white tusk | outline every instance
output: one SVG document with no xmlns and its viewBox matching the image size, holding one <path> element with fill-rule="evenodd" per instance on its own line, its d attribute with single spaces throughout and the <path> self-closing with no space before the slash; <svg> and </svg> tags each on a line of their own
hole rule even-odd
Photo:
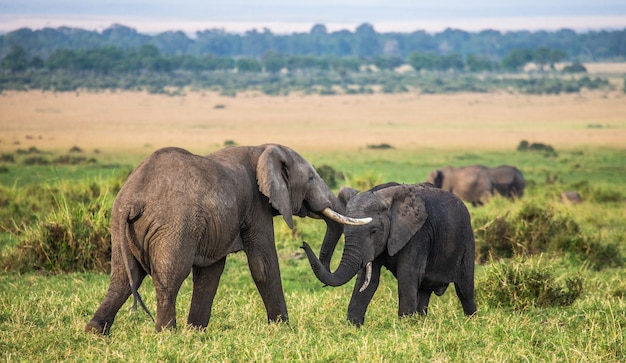
<svg viewBox="0 0 626 363">
<path fill-rule="evenodd" d="M 326 208 L 321 212 L 329 218 L 339 223 L 349 225 L 363 225 L 371 222 L 372 218 L 368 217 L 364 218 L 356 218 L 348 217 L 338 213 L 330 208 Z"/>
<path fill-rule="evenodd" d="M 359 290 L 359 292 L 362 292 L 369 286 L 371 278 L 372 270 L 372 262 L 368 262 L 366 266 L 366 271 L 365 280 L 362 286 Z"/>
</svg>

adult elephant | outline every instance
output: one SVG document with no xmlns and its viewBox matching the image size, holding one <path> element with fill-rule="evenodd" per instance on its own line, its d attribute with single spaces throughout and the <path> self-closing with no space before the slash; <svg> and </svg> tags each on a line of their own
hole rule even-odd
<svg viewBox="0 0 626 363">
<path fill-rule="evenodd" d="M 293 229 L 293 216 L 310 216 L 325 219 L 327 226 L 324 245 L 332 246 L 330 252 L 322 250 L 321 254 L 330 254 L 343 230 L 343 223 L 363 223 L 368 221 L 350 219 L 336 212 L 345 210 L 343 206 L 309 163 L 292 149 L 280 145 L 268 145 L 226 148 L 205 157 L 196 155 L 179 148 L 166 148 L 156 151 L 141 163 L 130 175 L 114 201 L 111 218 L 112 250 L 110 284 L 104 300 L 86 326 L 85 331 L 108 334 L 118 311 L 131 294 L 150 315 L 137 292 L 139 286 L 147 274 L 151 275 L 155 287 L 157 302 L 156 331 L 176 326 L 175 302 L 180 286 L 189 273 L 193 271 L 193 291 L 187 323 L 197 327 L 206 327 L 210 318 L 213 301 L 228 253 L 242 250 L 246 253 L 251 274 L 264 303 L 269 321 L 288 321 L 288 315 L 283 293 L 274 239 L 273 216 L 281 214 L 288 225 Z"/>
<path fill-rule="evenodd" d="M 331 272 L 325 264 L 319 260 L 305 241 L 303 246 L 316 277 L 325 284 L 331 286 L 343 285 L 358 273 L 356 282 L 348 308 L 347 317 L 350 322 L 358 326 L 362 325 L 367 308 L 379 284 L 381 267 L 385 266 L 397 278 L 399 299 L 398 315 L 426 314 L 431 293 L 442 295 L 452 281 L 465 314 L 470 316 L 476 312 L 474 296 L 474 268 L 475 242 L 469 213 L 464 203 L 456 196 L 427 184 L 405 185 L 390 182 L 359 194 L 356 190 L 343 187 L 338 198 L 347 203 L 346 214 L 373 218 L 369 224 L 362 226 L 345 226 L 345 245 L 341 261 L 335 272 Z"/>
<path fill-rule="evenodd" d="M 474 206 L 486 204 L 492 196 L 494 187 L 488 172 L 488 168 L 482 165 L 476 165 L 457 167 L 448 166 L 441 169 L 435 169 L 428 176 L 427 181 L 439 188 L 453 193 L 463 200 L 470 203 Z"/>
<path fill-rule="evenodd" d="M 524 177 L 520 170 L 513 166 L 509 165 L 501 165 L 494 168 L 488 168 L 487 171 L 494 187 L 494 191 L 506 198 L 520 198 L 524 195 L 525 183 Z"/>
</svg>

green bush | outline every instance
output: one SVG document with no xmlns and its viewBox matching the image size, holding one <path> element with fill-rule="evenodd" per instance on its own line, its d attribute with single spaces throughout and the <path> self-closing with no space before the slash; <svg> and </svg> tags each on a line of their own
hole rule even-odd
<svg viewBox="0 0 626 363">
<path fill-rule="evenodd" d="M 514 257 L 526 257 L 546 253 L 551 253 L 555 255 L 569 254 L 589 263 L 597 270 L 607 267 L 616 267 L 624 265 L 624 259 L 618 246 L 613 243 L 601 244 L 584 235 L 579 225 L 571 218 L 558 215 L 552 208 L 530 202 L 524 204 L 518 213 L 514 215 L 507 214 L 492 220 L 488 219 L 477 219 L 475 224 L 481 226 L 475 230 L 476 240 L 476 259 L 478 263 Z"/>
<path fill-rule="evenodd" d="M 56 210 L 33 223 L 18 232 L 18 245 L 1 261 L 4 269 L 21 272 L 40 270 L 55 272 L 84 271 L 94 271 L 107 272 L 110 268 L 110 259 L 111 255 L 109 226 L 111 203 L 108 193 L 100 194 L 94 201 L 69 203 L 65 196 L 60 193 Z"/>
<path fill-rule="evenodd" d="M 331 165 L 323 164 L 316 168 L 316 170 L 320 176 L 324 181 L 331 189 L 336 188 L 338 184 L 336 180 L 344 179 L 344 175 L 340 172 L 337 172 Z"/>
<path fill-rule="evenodd" d="M 13 154 L 11 153 L 4 153 L 0 154 L 0 162 L 11 163 L 15 163 L 15 158 Z"/>
<path fill-rule="evenodd" d="M 511 263 L 500 263 L 490 266 L 486 278 L 479 282 L 477 293 L 481 302 L 497 308 L 510 308 L 521 311 L 537 307 L 541 308 L 571 305 L 581 294 L 583 290 L 583 279 L 577 276 L 565 278 L 563 284 L 558 283 L 553 274 L 548 267 L 534 266 L 518 262 Z"/>
<path fill-rule="evenodd" d="M 5 255 L 0 256 L 0 265 L 3 269 L 20 272 L 37 271 L 65 272 L 70 271 L 108 271 L 110 267 L 110 235 L 109 228 L 111 207 L 115 196 L 122 186 L 128 173 L 126 169 L 109 179 L 87 180 L 78 183 L 72 182 L 65 182 L 52 186 L 37 184 L 10 188 L 0 187 L 0 228 L 13 236 L 17 244 Z"/>
</svg>

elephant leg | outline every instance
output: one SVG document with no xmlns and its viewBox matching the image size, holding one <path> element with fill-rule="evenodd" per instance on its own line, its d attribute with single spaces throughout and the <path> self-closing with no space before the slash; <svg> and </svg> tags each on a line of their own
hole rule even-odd
<svg viewBox="0 0 626 363">
<path fill-rule="evenodd" d="M 402 279 L 399 274 L 398 281 L 398 296 L 399 300 L 398 311 L 398 316 L 400 317 L 409 316 L 415 314 L 418 310 L 418 287 L 415 283 L 415 281 L 411 281 L 407 282 Z M 410 279 L 413 280 L 414 278 Z"/>
<path fill-rule="evenodd" d="M 474 297 L 474 290 L 473 281 L 464 281 L 454 284 L 456 293 L 462 305 L 465 315 L 470 316 L 474 314 L 477 310 Z"/>
<path fill-rule="evenodd" d="M 273 228 L 268 232 L 264 233 L 254 233 L 250 230 L 247 236 L 257 236 L 253 241 L 249 238 L 244 238 L 244 250 L 246 253 L 251 274 L 253 279 L 265 305 L 267 314 L 268 321 L 277 321 L 288 322 L 288 316 L 287 309 L 282 287 L 278 258 L 274 242 Z M 270 221 L 269 226 L 273 225 Z"/>
<path fill-rule="evenodd" d="M 359 291 L 365 279 L 365 273 L 363 269 L 358 275 L 348 308 L 347 317 L 348 321 L 358 327 L 364 324 L 364 318 L 367 308 L 375 293 L 379 284 L 380 279 L 381 265 L 376 263 L 372 263 L 372 271 L 370 283 L 366 289 L 362 292 Z"/>
<path fill-rule="evenodd" d="M 176 327 L 176 301 L 179 289 L 191 270 L 193 262 L 193 253 L 196 249 L 182 248 L 173 248 L 167 247 L 158 251 L 154 251 L 154 256 L 159 256 L 159 258 L 152 258 L 152 277 L 155 289 L 157 301 L 157 312 L 156 331 L 159 332 L 164 329 Z M 163 243 L 164 247 L 169 245 L 167 243 Z M 186 244 L 179 243 L 180 247 Z"/>
<path fill-rule="evenodd" d="M 429 290 L 422 289 L 418 289 L 417 294 L 417 313 L 421 315 L 427 315 L 429 302 L 432 292 Z"/>
<path fill-rule="evenodd" d="M 461 269 L 461 274 L 454 283 L 456 293 L 462 305 L 465 315 L 470 316 L 474 314 L 477 310 L 475 302 L 474 289 L 474 260 L 473 255 L 469 257 L 465 255 Z"/>
<path fill-rule="evenodd" d="M 193 292 L 190 310 L 188 317 L 187 323 L 195 327 L 204 328 L 207 326 L 210 319 L 213 301 L 217 290 L 221 275 L 224 269 L 226 256 L 209 266 L 201 268 L 197 267 L 193 268 Z"/>
<path fill-rule="evenodd" d="M 108 334 L 118 311 L 131 295 L 130 282 L 123 263 L 119 258 L 114 258 L 111 269 L 112 268 L 110 284 L 108 290 L 104 299 L 92 318 L 85 327 L 85 331 L 100 334 Z M 146 275 L 146 273 L 134 259 L 131 263 L 131 272 L 132 278 L 138 289 Z"/>
<path fill-rule="evenodd" d="M 425 244 L 422 240 L 427 237 L 420 235 L 418 240 L 413 244 L 408 245 L 409 250 L 404 251 L 404 253 L 398 257 L 397 269 L 398 291 L 399 302 L 398 309 L 398 316 L 401 317 L 413 315 L 418 312 L 418 293 L 420 286 L 425 274 L 428 253 L 420 250 L 419 247 Z"/>
</svg>

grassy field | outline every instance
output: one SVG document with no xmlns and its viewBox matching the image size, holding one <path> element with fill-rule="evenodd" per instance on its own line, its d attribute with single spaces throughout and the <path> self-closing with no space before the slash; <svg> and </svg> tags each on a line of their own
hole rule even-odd
<svg viewBox="0 0 626 363">
<path fill-rule="evenodd" d="M 229 140 L 242 145 L 277 141 L 300 151 L 313 165 L 329 165 L 346 176 L 339 183 L 361 188 L 388 181 L 421 182 L 434 167 L 480 163 L 491 166 L 507 163 L 520 167 L 529 183 L 524 199 L 513 202 L 498 197 L 482 208 L 469 209 L 479 241 L 492 221 L 507 217 L 514 221 L 521 211 L 536 205 L 581 228 L 573 232 L 596 247 L 617 246 L 616 254 L 626 255 L 626 101 L 621 93 L 550 96 L 521 96 L 508 94 L 323 96 L 270 97 L 252 94 L 226 98 L 210 93 L 171 97 L 129 93 L 63 94 L 33 92 L 0 94 L 0 153 L 15 155 L 15 162 L 2 162 L 0 206 L 7 212 L 19 205 L 47 206 L 20 217 L 15 212 L 16 230 L 2 226 L 0 255 L 7 255 L 36 225 L 68 216 L 84 223 L 92 222 L 80 212 L 83 205 L 101 220 L 107 216 L 92 209 L 110 209 L 117 183 L 136 163 L 159 146 L 178 145 L 203 154 L 222 147 Z M 556 251 L 478 264 L 476 274 L 478 315 L 466 319 L 453 290 L 431 300 L 428 317 L 397 318 L 397 289 L 394 278 L 386 270 L 360 330 L 344 322 L 353 283 L 337 288 L 322 288 L 298 248 L 304 239 L 319 249 L 324 223 L 298 218 L 293 232 L 277 217 L 275 227 L 283 284 L 290 316 L 290 324 L 266 324 L 264 308 L 242 253 L 230 255 L 218 291 L 209 328 L 202 332 L 184 327 L 158 334 L 146 314 L 131 311 L 129 302 L 120 310 L 110 336 L 102 338 L 83 333 L 83 329 L 106 292 L 109 276 L 97 272 L 49 273 L 0 271 L 0 350 L 4 361 L 209 361 L 242 362 L 295 361 L 456 362 L 460 361 L 495 362 L 511 361 L 618 362 L 626 361 L 626 269 L 605 263 L 589 250 L 580 255 Z M 498 302 L 493 285 L 508 269 L 549 273 L 557 287 L 578 276 L 583 282 L 582 294 L 569 306 L 542 306 L 534 301 L 517 309 Z M 50 161 L 61 155 L 79 155 L 96 159 L 96 163 L 32 165 L 22 163 L 31 153 L 17 154 L 16 150 L 33 150 Z M 191 296 L 191 283 L 188 278 L 178 296 L 178 321 L 185 322 Z M 557 154 L 516 151 L 521 140 L 552 145 Z M 147 278 L 140 290 L 152 312 L 157 305 L 151 280 Z M 561 203 L 560 192 L 577 189 L 584 198 L 582 205 Z M 370 149 L 367 145 L 391 144 L 392 149 Z"/>
</svg>

